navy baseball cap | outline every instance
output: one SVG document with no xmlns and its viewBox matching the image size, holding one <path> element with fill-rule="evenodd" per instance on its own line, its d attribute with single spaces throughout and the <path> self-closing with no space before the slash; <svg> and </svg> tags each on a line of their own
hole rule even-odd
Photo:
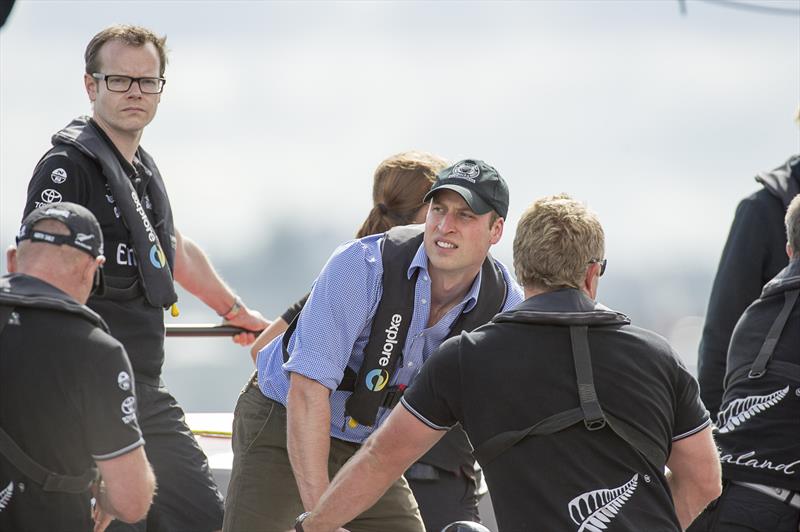
<svg viewBox="0 0 800 532">
<path fill-rule="evenodd" d="M 67 202 L 45 205 L 32 211 L 23 221 L 16 239 L 18 245 L 20 241 L 27 240 L 48 243 L 55 245 L 67 245 L 83 251 L 94 258 L 103 255 L 103 236 L 98 221 L 90 211 L 81 205 Z M 38 222 L 48 219 L 55 220 L 64 224 L 71 234 L 54 234 L 33 228 Z"/>
<path fill-rule="evenodd" d="M 465 159 L 447 168 L 440 172 L 430 191 L 424 196 L 424 201 L 429 201 L 437 190 L 444 189 L 452 190 L 461 195 L 472 211 L 478 214 L 484 214 L 493 210 L 497 212 L 499 216 L 505 218 L 508 212 L 509 198 L 508 186 L 497 170 L 483 161 L 475 159 Z"/>
</svg>

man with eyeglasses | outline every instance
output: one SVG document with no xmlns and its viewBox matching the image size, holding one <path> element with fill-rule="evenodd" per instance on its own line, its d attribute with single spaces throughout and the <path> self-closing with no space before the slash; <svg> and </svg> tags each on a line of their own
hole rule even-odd
<svg viewBox="0 0 800 532">
<path fill-rule="evenodd" d="M 258 312 L 249 310 L 216 273 L 202 249 L 175 228 L 165 184 L 153 159 L 139 144 L 144 129 L 154 117 L 166 82 L 164 75 L 166 64 L 165 39 L 142 27 L 118 25 L 101 30 L 86 47 L 84 85 L 93 107 L 92 117 L 78 117 L 52 137 L 53 146 L 38 163 L 28 189 L 25 214 L 42 205 L 68 201 L 84 205 L 95 214 L 103 231 L 107 255 L 105 295 L 88 300 L 88 305 L 105 319 L 112 333 L 126 348 L 135 375 L 139 422 L 158 483 L 158 491 L 146 520 L 138 524 L 136 530 L 214 531 L 222 527 L 223 504 L 204 455 L 185 423 L 183 412 L 160 379 L 164 355 L 164 309 L 177 313 L 174 279 L 230 323 L 255 332 L 268 324 Z M 254 342 L 254 334 L 242 333 L 234 339 L 244 345 Z M 113 522 L 110 529 L 125 530 L 123 523 Z"/>
<path fill-rule="evenodd" d="M 333 531 L 371 505 L 406 467 L 443 436 L 448 429 L 460 421 L 475 448 L 475 456 L 484 469 L 500 530 L 549 530 L 682 531 L 720 490 L 720 467 L 711 433 L 709 417 L 699 398 L 697 383 L 664 339 L 630 324 L 629 318 L 594 301 L 605 264 L 603 230 L 595 214 L 565 194 L 539 199 L 521 216 L 514 242 L 514 265 L 527 299 L 515 308 L 497 315 L 489 324 L 448 340 L 429 358 L 388 419 L 340 471 L 313 510 L 301 516 L 295 529 L 307 532 Z"/>
</svg>

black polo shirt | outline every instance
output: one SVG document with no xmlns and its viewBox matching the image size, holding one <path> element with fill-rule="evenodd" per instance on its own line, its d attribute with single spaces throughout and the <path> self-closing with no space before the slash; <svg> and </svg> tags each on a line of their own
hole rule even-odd
<svg viewBox="0 0 800 532">
<path fill-rule="evenodd" d="M 759 378 L 749 378 L 749 372 L 769 332 L 785 303 L 785 293 L 789 290 L 800 289 L 800 260 L 794 260 L 766 285 L 761 297 L 748 307 L 734 329 L 727 361 L 728 369 L 722 406 L 717 421 L 716 439 L 720 449 L 723 477 L 727 479 L 758 483 L 793 490 L 800 490 L 800 301 L 795 302 L 763 376 Z"/>
<path fill-rule="evenodd" d="M 70 201 L 85 206 L 96 216 L 103 232 L 105 261 L 104 272 L 108 289 L 103 297 L 90 299 L 88 306 L 100 314 L 107 323 L 113 336 L 124 345 L 136 374 L 158 378 L 164 359 L 164 323 L 163 310 L 152 306 L 147 302 L 139 283 L 139 274 L 131 235 L 120 216 L 120 212 L 99 164 L 72 146 L 58 145 L 49 150 L 37 165 L 29 185 L 23 217 L 42 204 Z M 146 191 L 150 178 L 142 163 L 136 159 L 133 166 L 125 160 L 98 126 L 98 135 L 104 139 L 115 153 L 133 182 L 152 225 L 156 227 L 161 221 L 155 219 L 151 202 Z"/>
<path fill-rule="evenodd" d="M 484 467 L 500 529 L 504 532 L 543 530 L 571 531 L 599 519 L 609 531 L 680 531 L 664 472 L 652 466 L 608 428 L 590 432 L 581 423 L 551 436 L 526 439 Z M 425 363 L 420 374 L 402 398 L 405 407 L 432 428 L 445 428 L 460 421 L 475 447 L 501 432 L 524 429 L 551 415 L 579 405 L 568 327 L 514 323 L 493 323 L 448 341 Z M 697 383 L 664 339 L 648 331 L 629 325 L 589 327 L 589 338 L 596 389 L 603 408 L 639 428 L 669 456 L 672 441 L 696 433 L 709 424 L 708 414 L 699 399 Z M 516 310 L 534 309 L 555 295 L 551 292 L 525 300 Z"/>
<path fill-rule="evenodd" d="M 25 452 L 44 467 L 58 474 L 81 475 L 97 461 L 111 459 L 127 453 L 144 444 L 137 421 L 133 377 L 125 352 L 120 343 L 83 317 L 60 311 L 17 306 L 0 337 L 0 425 Z M 76 494 L 46 492 L 0 455 L 0 530 L 17 532 L 88 531 L 92 529 L 90 493 Z M 31 277 L 15 275 L 30 285 L 41 287 L 45 293 L 58 289 Z"/>
</svg>

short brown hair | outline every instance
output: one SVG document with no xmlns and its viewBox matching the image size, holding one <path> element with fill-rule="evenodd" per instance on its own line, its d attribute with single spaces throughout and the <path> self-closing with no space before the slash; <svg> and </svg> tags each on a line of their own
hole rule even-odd
<svg viewBox="0 0 800 532">
<path fill-rule="evenodd" d="M 84 56 L 86 73 L 90 75 L 100 71 L 99 51 L 105 43 L 115 40 L 130 46 L 143 46 L 148 42 L 153 43 L 158 53 L 160 64 L 160 71 L 159 75 L 163 77 L 167 63 L 166 36 L 160 37 L 148 29 L 140 26 L 128 25 L 114 25 L 104 29 L 94 36 L 87 46 Z"/>
<path fill-rule="evenodd" d="M 800 194 L 797 194 L 789 204 L 785 218 L 786 231 L 788 244 L 792 250 L 794 259 L 800 258 Z"/>
<path fill-rule="evenodd" d="M 604 233 L 597 216 L 584 205 L 565 194 L 539 198 L 524 212 L 517 227 L 513 247 L 514 265 L 518 281 L 526 288 L 552 289 L 568 287 L 581 288 L 589 261 L 602 259 L 604 254 Z"/>
<path fill-rule="evenodd" d="M 357 234 L 357 238 L 372 234 L 382 233 L 395 226 L 412 223 L 414 216 L 424 205 L 423 198 L 430 189 L 439 172 L 447 166 L 447 161 L 436 155 L 427 152 L 409 151 L 391 156 L 380 163 L 375 172 L 373 184 L 373 207 Z"/>
</svg>

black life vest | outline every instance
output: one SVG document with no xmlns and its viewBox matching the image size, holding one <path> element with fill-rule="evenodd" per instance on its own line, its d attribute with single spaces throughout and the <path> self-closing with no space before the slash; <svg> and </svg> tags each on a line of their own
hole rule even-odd
<svg viewBox="0 0 800 532">
<path fill-rule="evenodd" d="M 783 353 L 790 352 L 794 358 L 773 359 L 776 348 L 786 332 L 791 330 L 797 339 L 800 286 L 800 260 L 794 260 L 764 287 L 761 297 L 748 307 L 734 330 L 728 361 L 736 367 L 730 367 L 725 379 L 725 392 L 716 425 L 715 439 L 719 447 L 724 477 L 734 480 L 759 483 L 794 490 L 800 489 L 800 445 L 797 438 L 800 433 L 800 360 L 797 356 L 800 345 L 784 342 L 781 347 Z M 741 364 L 739 355 L 743 355 L 745 361 L 750 353 L 755 355 L 752 364 Z"/>
<path fill-rule="evenodd" d="M 108 327 L 101 317 L 89 308 L 76 302 L 43 282 L 37 281 L 33 287 L 32 279 L 22 275 L 12 275 L 0 278 L 0 336 L 17 307 L 27 307 L 57 311 L 79 316 L 108 333 Z M 88 491 L 93 483 L 100 477 L 97 468 L 90 468 L 80 475 L 63 475 L 52 472 L 31 458 L 11 437 L 7 432 L 0 427 L 0 454 L 4 457 L 26 476 L 40 485 L 44 491 L 72 493 L 82 493 Z"/>
<path fill-rule="evenodd" d="M 419 269 L 409 279 L 407 273 L 411 263 L 424 237 L 423 225 L 396 226 L 385 233 L 381 248 L 383 269 L 383 294 L 373 320 L 370 337 L 364 352 L 364 360 L 357 374 L 349 366 L 345 370 L 345 374 L 337 390 L 353 392 L 346 402 L 344 413 L 360 424 L 368 426 L 374 425 L 380 407 L 391 408 L 399 402 L 405 386 L 389 386 L 402 352 L 413 315 L 415 290 Z M 502 271 L 491 256 L 487 256 L 482 266 L 481 284 L 476 305 L 470 312 L 462 313 L 453 323 L 448 338 L 465 331 L 470 331 L 486 323 L 503 308 L 508 291 Z M 289 359 L 288 344 L 296 325 L 299 314 L 292 322 L 283 337 L 283 349 L 284 361 Z"/>
</svg>

